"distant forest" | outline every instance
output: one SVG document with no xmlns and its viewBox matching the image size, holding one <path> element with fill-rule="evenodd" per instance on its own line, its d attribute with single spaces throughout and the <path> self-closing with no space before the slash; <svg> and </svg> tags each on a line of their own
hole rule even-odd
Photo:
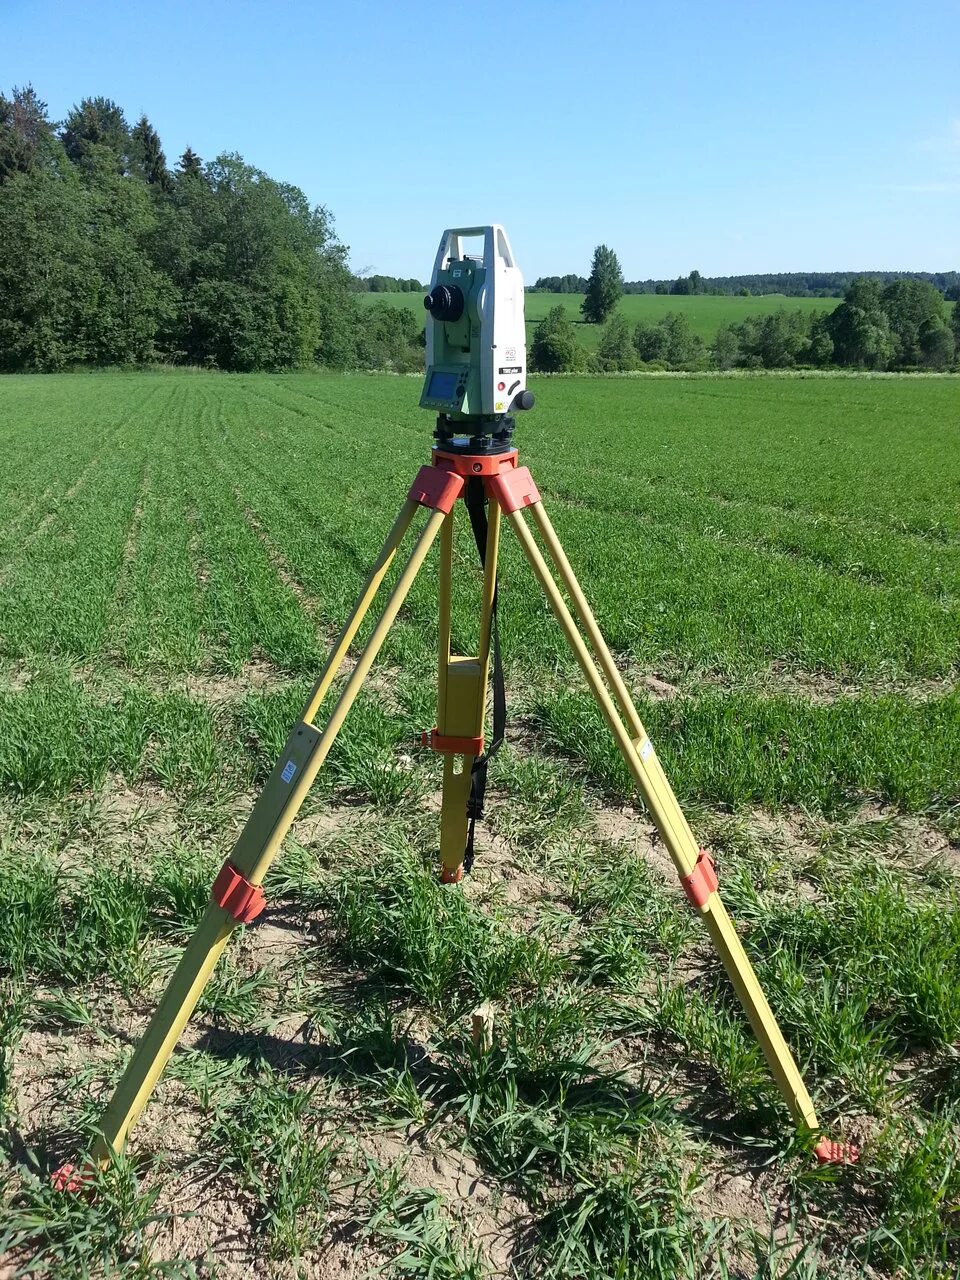
<svg viewBox="0 0 960 1280">
<path fill-rule="evenodd" d="M 680 296 L 693 294 L 736 295 L 742 296 L 772 294 L 806 298 L 825 297 L 843 297 L 847 289 L 857 278 L 866 276 L 887 284 L 903 279 L 920 280 L 931 284 L 948 300 L 957 300 L 960 296 L 960 274 L 956 271 L 934 272 L 907 272 L 885 271 L 765 273 L 734 276 L 704 277 L 696 270 L 674 280 L 643 280 L 623 283 L 623 292 L 627 294 L 655 294 Z M 534 291 L 563 294 L 585 293 L 588 278 L 569 274 L 562 276 L 545 276 L 538 278 L 533 287 Z"/>
<path fill-rule="evenodd" d="M 310 203 L 298 187 L 276 181 L 230 152 L 205 162 L 189 147 L 170 165 L 156 130 L 145 115 L 130 126 L 119 104 L 103 97 L 85 98 L 60 122 L 50 121 L 46 106 L 30 86 L 0 97 L 0 371 L 50 371 L 85 365 L 173 363 L 236 371 L 306 367 L 415 369 L 423 366 L 422 322 L 403 307 L 360 304 L 359 291 L 377 288 L 376 279 L 362 283 L 347 268 L 347 248 L 337 239 L 329 210 Z M 390 281 L 390 288 L 415 288 L 417 281 Z"/>
</svg>

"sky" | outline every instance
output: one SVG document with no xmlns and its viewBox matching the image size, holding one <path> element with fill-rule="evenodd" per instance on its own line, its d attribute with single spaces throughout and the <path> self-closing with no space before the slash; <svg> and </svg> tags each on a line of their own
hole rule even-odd
<svg viewBox="0 0 960 1280">
<path fill-rule="evenodd" d="M 59 120 L 84 96 L 111 96 L 132 121 L 146 111 L 172 164 L 188 144 L 206 160 L 230 150 L 330 209 L 354 270 L 427 278 L 444 227 L 503 222 L 527 281 L 543 274 L 588 273 L 593 246 L 605 242 L 618 253 L 626 279 L 671 278 L 695 268 L 707 276 L 776 270 L 960 269 L 960 0 L 803 0 L 592 0 L 521 0 L 466 4 L 389 0 L 172 0 L 148 6 L 114 0 L 0 0 L 0 91 L 31 82 Z"/>
</svg>

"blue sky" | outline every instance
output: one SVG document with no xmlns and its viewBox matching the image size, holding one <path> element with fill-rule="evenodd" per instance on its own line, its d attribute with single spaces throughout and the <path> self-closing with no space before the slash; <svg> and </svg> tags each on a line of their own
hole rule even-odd
<svg viewBox="0 0 960 1280">
<path fill-rule="evenodd" d="M 59 119 L 85 94 L 117 99 L 131 121 L 144 109 L 158 130 L 171 163 L 189 143 L 205 160 L 229 149 L 331 208 L 354 268 L 427 278 L 440 231 L 447 225 L 500 221 L 506 225 L 525 276 L 588 270 L 592 247 L 603 240 L 617 250 L 627 279 L 672 276 L 696 267 L 705 275 L 801 269 L 954 269 L 960 267 L 960 2 L 953 0 L 911 4 L 861 0 L 636 2 L 553 0 L 477 3 L 173 0 L 163 4 L 6 0 L 0 7 L 0 88 L 31 81 Z"/>
</svg>

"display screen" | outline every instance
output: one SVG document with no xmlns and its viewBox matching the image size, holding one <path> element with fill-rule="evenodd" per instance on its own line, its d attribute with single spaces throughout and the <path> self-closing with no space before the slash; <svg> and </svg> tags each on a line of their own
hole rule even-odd
<svg viewBox="0 0 960 1280">
<path fill-rule="evenodd" d="M 432 373 L 427 392 L 428 397 L 443 400 L 454 400 L 456 397 L 457 377 L 456 373 L 440 371 Z"/>
</svg>

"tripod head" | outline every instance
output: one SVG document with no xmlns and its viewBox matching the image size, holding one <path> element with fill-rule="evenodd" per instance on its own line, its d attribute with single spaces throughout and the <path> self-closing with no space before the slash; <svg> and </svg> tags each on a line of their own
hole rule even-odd
<svg viewBox="0 0 960 1280">
<path fill-rule="evenodd" d="M 419 405 L 439 412 L 435 434 L 438 447 L 452 452 L 495 453 L 509 449 L 514 427 L 512 412 L 533 408 L 534 397 L 526 388 L 526 367 L 523 283 L 502 225 L 449 229 L 442 235 L 431 279 L 431 289 L 424 301 L 426 312 L 426 379 Z M 482 238 L 482 254 L 467 254 L 464 240 Z"/>
</svg>

